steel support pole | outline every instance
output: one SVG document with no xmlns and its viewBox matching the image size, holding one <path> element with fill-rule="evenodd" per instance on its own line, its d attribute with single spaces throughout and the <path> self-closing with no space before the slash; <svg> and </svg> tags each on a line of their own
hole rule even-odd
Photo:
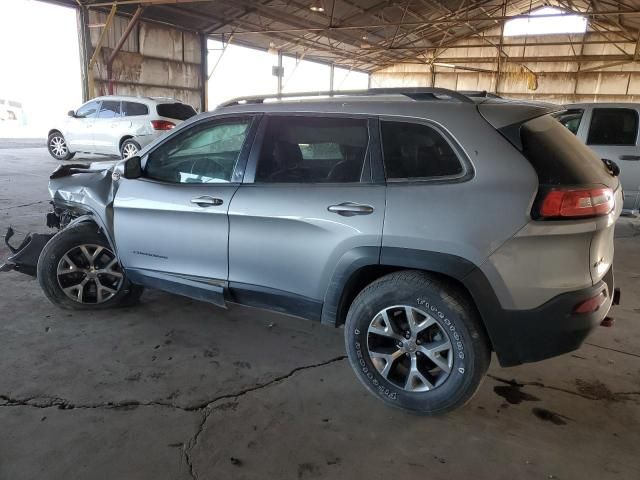
<svg viewBox="0 0 640 480">
<path fill-rule="evenodd" d="M 282 93 L 283 85 L 283 74 L 282 76 L 283 68 L 283 57 L 282 53 L 279 49 L 278 52 L 277 57 L 278 61 L 278 65 L 277 86 L 277 93 L 279 97 Z"/>
<path fill-rule="evenodd" d="M 200 87 L 201 103 L 200 107 L 202 113 L 208 110 L 208 82 L 209 78 L 208 71 L 208 35 L 204 33 L 200 33 L 200 40 L 201 59 L 200 66 Z"/>
<path fill-rule="evenodd" d="M 330 78 L 329 87 L 330 85 L 329 91 L 332 92 L 334 91 L 335 73 L 335 67 L 333 63 L 331 63 L 330 66 Z"/>
<path fill-rule="evenodd" d="M 91 40 L 89 26 L 89 15 L 88 10 L 85 6 L 80 6 L 77 11 L 78 37 L 82 84 L 82 94 L 83 102 L 89 101 L 90 97 L 89 75 L 92 73 L 88 68 L 89 60 L 92 54 Z"/>
</svg>

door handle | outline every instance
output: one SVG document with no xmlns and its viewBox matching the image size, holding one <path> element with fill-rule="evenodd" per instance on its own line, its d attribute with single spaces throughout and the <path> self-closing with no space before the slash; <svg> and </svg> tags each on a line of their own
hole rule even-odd
<svg viewBox="0 0 640 480">
<path fill-rule="evenodd" d="M 619 158 L 621 160 L 633 161 L 637 161 L 640 160 L 640 155 L 620 155 Z"/>
<path fill-rule="evenodd" d="M 210 196 L 202 196 L 191 199 L 191 203 L 195 204 L 201 207 L 219 206 L 223 204 L 223 200 L 219 198 L 215 198 Z"/>
<path fill-rule="evenodd" d="M 371 205 L 358 204 L 351 202 L 345 202 L 343 203 L 329 206 L 328 211 L 344 216 L 367 215 L 373 213 L 374 209 Z"/>
</svg>

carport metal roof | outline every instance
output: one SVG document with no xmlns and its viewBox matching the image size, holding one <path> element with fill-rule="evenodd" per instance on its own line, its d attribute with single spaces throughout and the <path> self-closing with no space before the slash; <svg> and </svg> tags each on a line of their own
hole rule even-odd
<svg viewBox="0 0 640 480">
<path fill-rule="evenodd" d="M 497 45 L 482 36 L 482 32 L 518 15 L 524 15 L 540 6 L 553 6 L 568 12 L 583 14 L 589 18 L 591 28 L 602 33 L 605 38 L 600 43 L 638 42 L 640 25 L 640 1 L 584 0 L 521 0 L 517 1 L 487 0 L 263 0 L 124 0 L 117 2 L 103 0 L 43 0 L 53 3 L 86 8 L 108 9 L 116 2 L 119 14 L 132 15 L 142 6 L 141 19 L 171 25 L 182 29 L 203 33 L 226 42 L 266 49 L 272 48 L 287 54 L 369 72 L 400 62 L 430 63 L 445 48 L 462 39 L 474 38 L 500 50 L 501 45 Z M 635 56 L 621 52 L 635 61 L 640 50 L 637 43 Z M 572 44 L 569 37 L 566 43 L 556 41 L 555 45 Z"/>
</svg>

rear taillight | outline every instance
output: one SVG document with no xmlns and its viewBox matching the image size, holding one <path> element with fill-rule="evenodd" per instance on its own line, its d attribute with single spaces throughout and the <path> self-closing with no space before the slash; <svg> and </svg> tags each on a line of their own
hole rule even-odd
<svg viewBox="0 0 640 480">
<path fill-rule="evenodd" d="M 154 130 L 170 130 L 174 128 L 175 124 L 172 122 L 164 120 L 153 120 L 152 119 L 151 124 Z"/>
<path fill-rule="evenodd" d="M 609 188 L 597 187 L 599 188 L 555 188 L 548 190 L 541 190 L 539 197 L 537 211 L 535 217 L 542 219 L 565 218 L 578 218 L 600 216 L 606 215 L 614 209 L 615 201 L 613 191 Z"/>
<path fill-rule="evenodd" d="M 607 298 L 607 294 L 603 291 L 598 294 L 580 303 L 574 307 L 574 313 L 592 313 L 598 310 L 605 302 Z"/>
</svg>

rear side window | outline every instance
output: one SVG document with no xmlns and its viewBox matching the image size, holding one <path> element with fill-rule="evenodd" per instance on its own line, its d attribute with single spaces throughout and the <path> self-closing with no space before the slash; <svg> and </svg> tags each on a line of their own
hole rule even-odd
<svg viewBox="0 0 640 480">
<path fill-rule="evenodd" d="M 122 101 L 122 114 L 127 117 L 134 116 L 141 116 L 148 115 L 149 113 L 148 107 L 144 104 L 136 102 Z"/>
<path fill-rule="evenodd" d="M 577 133 L 584 111 L 583 109 L 569 109 L 569 110 L 562 112 L 553 115 L 562 125 L 575 135 Z"/>
<path fill-rule="evenodd" d="M 101 107 L 100 111 L 97 118 L 114 118 L 120 116 L 120 101 L 103 101 Z"/>
<path fill-rule="evenodd" d="M 461 175 L 464 171 L 462 164 L 449 142 L 435 129 L 426 125 L 414 123 L 389 121 L 381 121 L 381 128 L 385 168 L 387 179 L 393 180 L 424 179 L 438 177 L 449 177 Z"/>
<path fill-rule="evenodd" d="M 197 114 L 195 110 L 190 106 L 185 104 L 179 103 L 173 103 L 169 104 L 158 104 L 156 107 L 157 113 L 159 116 L 183 121 L 189 119 Z"/>
<path fill-rule="evenodd" d="M 592 115 L 587 142 L 588 145 L 635 145 L 637 136 L 638 126 L 638 114 L 634 109 L 618 108 L 594 108 Z"/>
<path fill-rule="evenodd" d="M 289 116 L 274 116 L 269 119 L 257 167 L 255 182 L 289 183 L 335 183 L 360 182 L 368 144 L 368 125 L 366 119 Z"/>
<path fill-rule="evenodd" d="M 549 114 L 529 121 L 523 124 L 520 131 L 524 154 L 534 168 L 539 178 L 539 184 L 555 186 L 562 185 L 568 186 L 575 185 L 603 184 L 615 189 L 617 181 L 608 172 L 604 164 L 591 149 L 578 140 L 571 132 L 560 124 Z"/>
</svg>

